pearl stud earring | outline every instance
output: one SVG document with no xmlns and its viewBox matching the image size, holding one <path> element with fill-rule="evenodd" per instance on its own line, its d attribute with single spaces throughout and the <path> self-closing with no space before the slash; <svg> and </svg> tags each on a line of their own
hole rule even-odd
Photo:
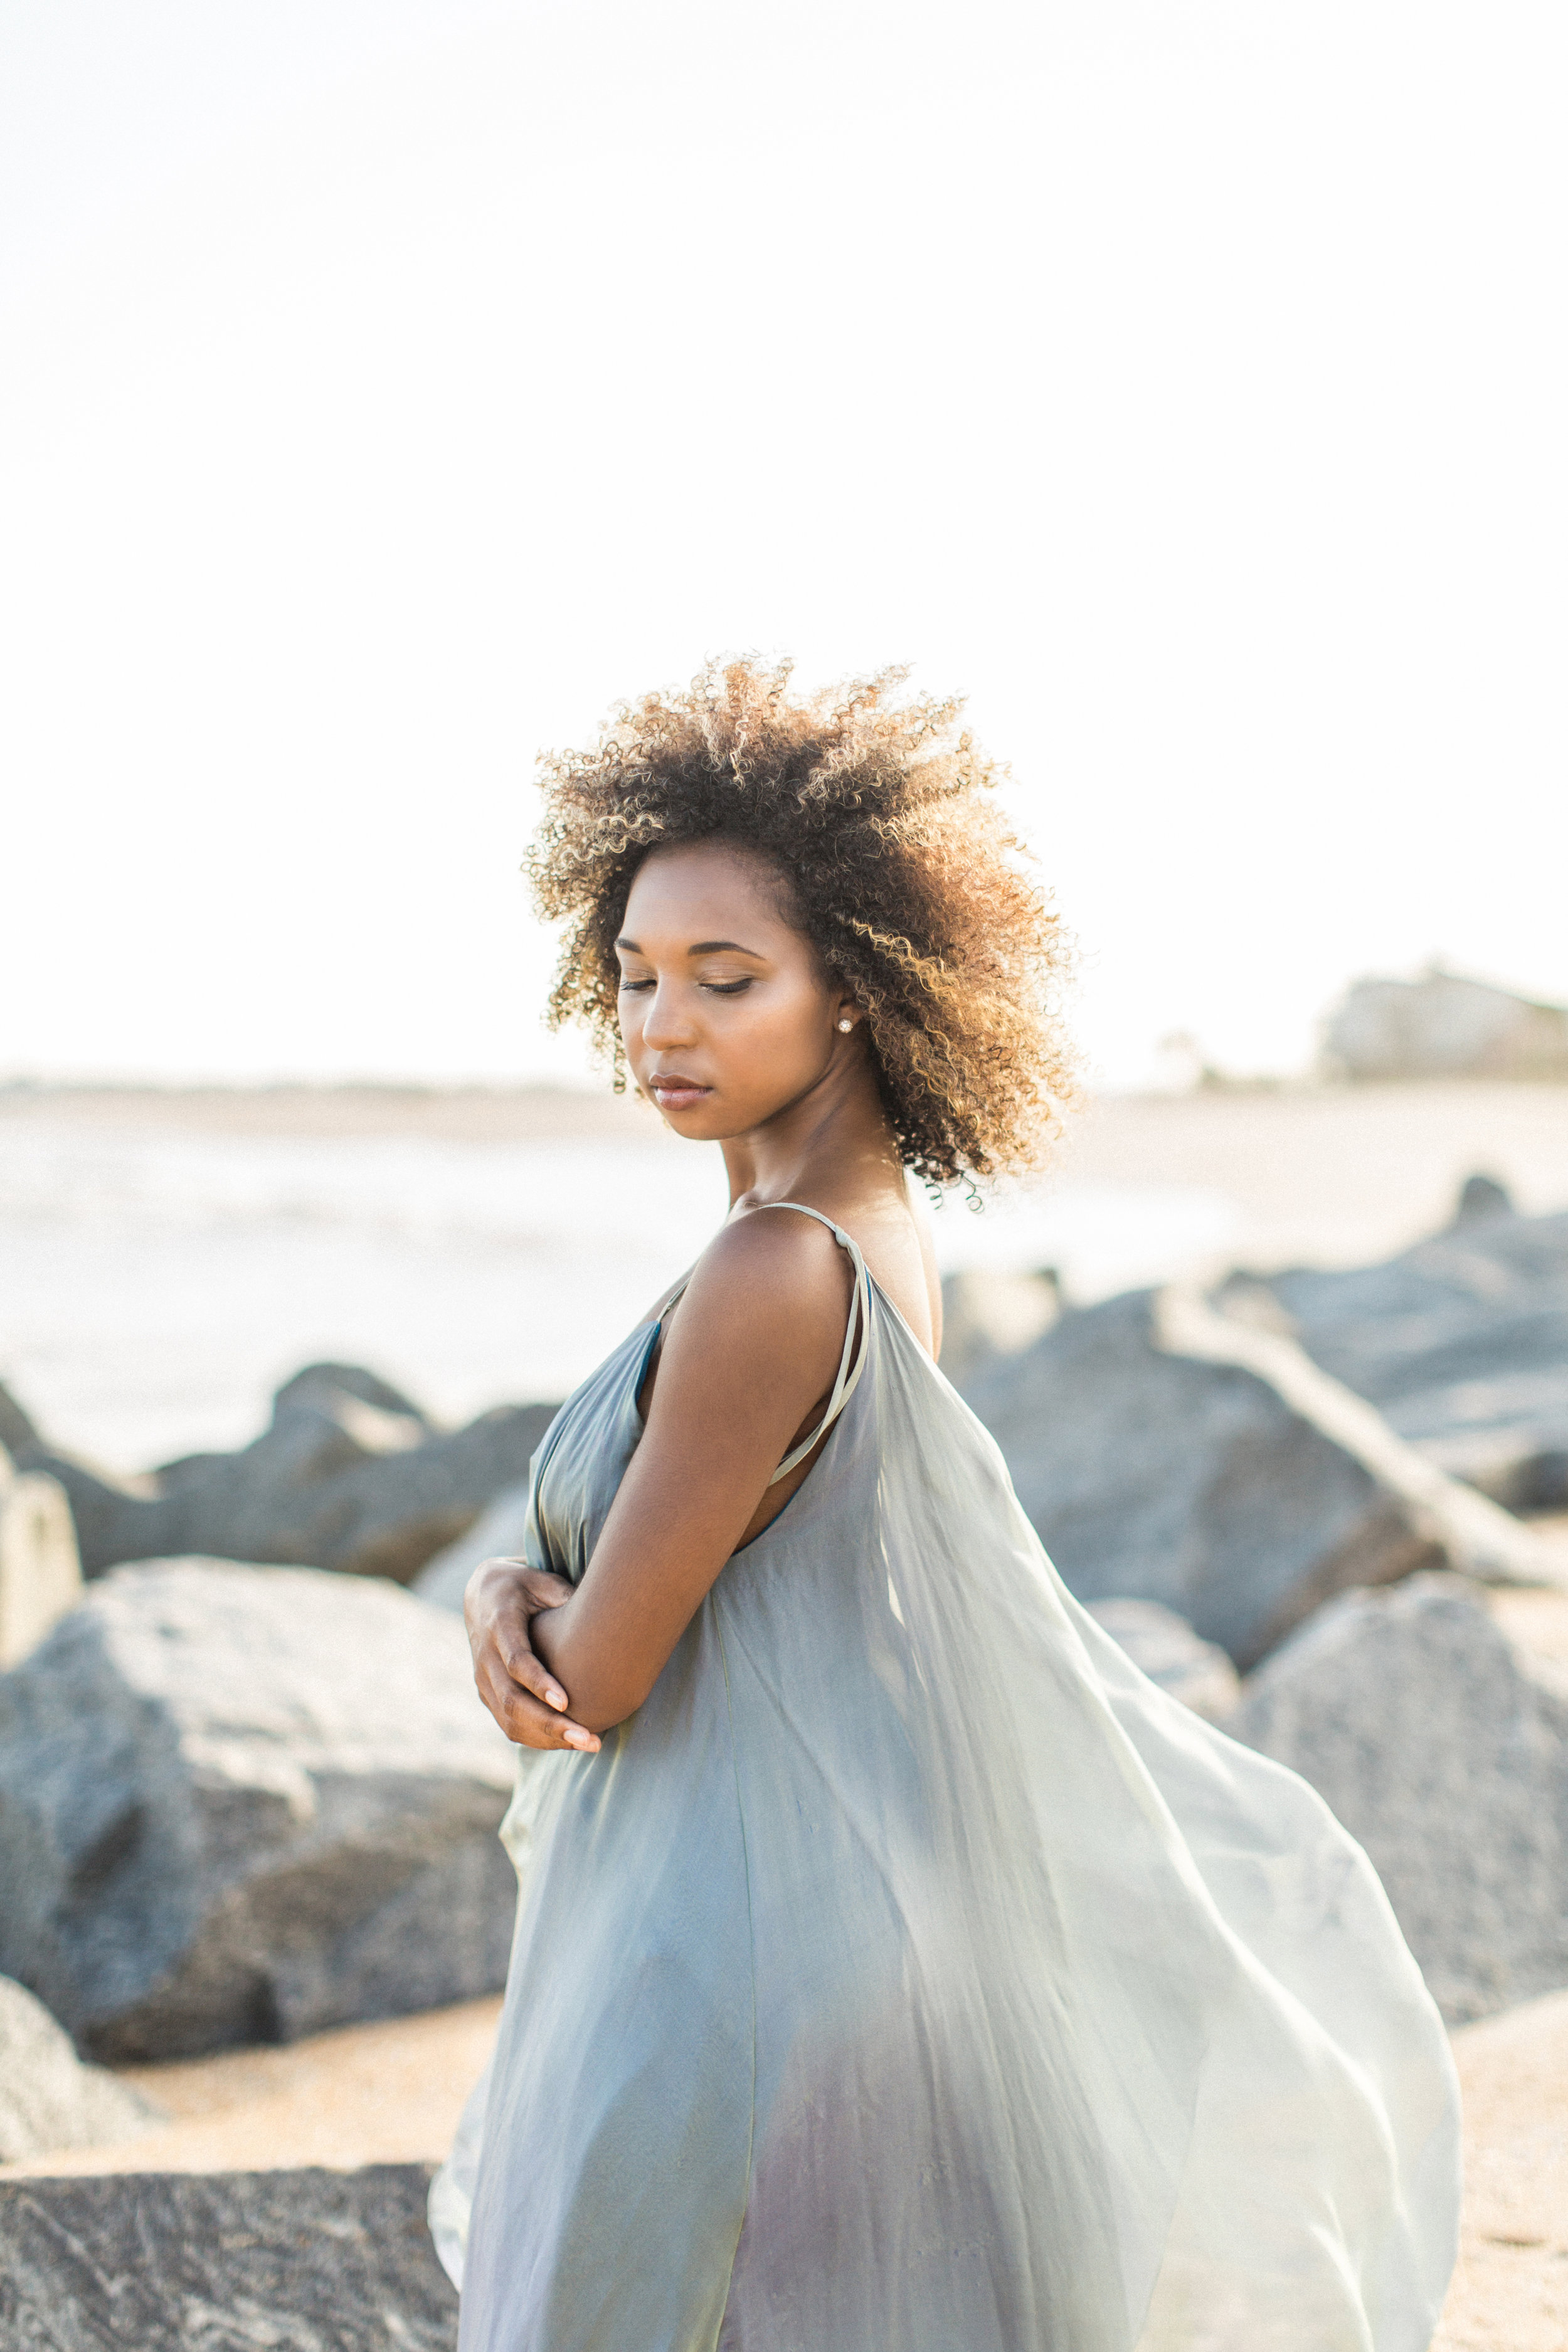
<svg viewBox="0 0 1568 2352">
<path fill-rule="evenodd" d="M 849 1018 L 841 1018 L 837 1024 L 838 1030 L 847 1033 L 852 1029 L 853 1024 Z"/>
</svg>

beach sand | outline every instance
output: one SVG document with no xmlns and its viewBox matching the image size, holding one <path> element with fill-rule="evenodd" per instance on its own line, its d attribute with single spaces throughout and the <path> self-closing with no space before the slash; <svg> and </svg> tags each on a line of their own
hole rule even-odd
<svg viewBox="0 0 1568 2352">
<path fill-rule="evenodd" d="M 1466 2196 L 1461 2253 L 1433 2352 L 1562 2352 L 1568 2344 L 1568 1991 L 1562 1991 L 1463 2030 L 1454 2037 L 1465 2105 Z"/>
<path fill-rule="evenodd" d="M 126 2071 L 126 2077 L 163 2107 L 170 2120 L 127 2142 L 0 2168 L 0 2179 L 47 2174 L 163 2170 L 205 2171 L 432 2160 L 445 2156 L 463 2102 L 485 2063 L 500 2005 L 493 1998 L 405 2020 L 341 2029 L 287 2048 L 253 2049 Z M 1463 2251 L 1433 2352 L 1562 2352 L 1568 2340 L 1568 1990 L 1459 2031 L 1454 2043 L 1465 2096 L 1467 2189 Z"/>
<path fill-rule="evenodd" d="M 339 2029 L 286 2047 L 258 2047 L 121 2071 L 167 2117 L 133 2138 L 105 2147 L 76 2149 L 0 2168 L 0 2178 L 123 2171 L 205 2171 L 437 2160 L 446 2155 L 464 2102 L 485 2064 L 500 2010 L 499 1996 L 413 2017 Z M 1461 2255 L 1433 2352 L 1562 2352 L 1568 2344 L 1568 1989 L 1458 2032 L 1453 2038 L 1465 2105 L 1466 2200 Z M 1494 1591 L 1490 1605 L 1514 1638 L 1568 1668 L 1568 1598 L 1557 1591 Z M 1568 1549 L 1568 1515 L 1535 1523 L 1545 1536 Z"/>
<path fill-rule="evenodd" d="M 1568 1087 L 1470 1086 L 1275 1091 L 1100 1101 L 1074 1125 L 1060 1162 L 1065 1178 L 1088 1183 L 1222 1188 L 1240 1211 L 1231 1253 L 1257 1264 L 1367 1261 L 1443 1223 L 1460 1179 L 1478 1167 L 1503 1176 L 1526 1211 L 1554 1209 L 1568 1201 Z M 207 2170 L 439 2159 L 489 2050 L 500 2005 L 493 1998 L 425 2015 L 339 2030 L 300 2043 L 127 2071 L 168 2118 L 128 2142 L 5 2167 L 0 2177 L 138 2170 Z M 1466 2101 L 1467 2202 L 1462 2255 L 1434 2352 L 1563 2352 L 1568 2344 L 1568 1990 L 1459 2032 L 1454 2039 Z M 528 1091 L 450 1093 L 372 1088 L 195 1093 L 0 1095 L 0 1131 L 147 1127 L 219 1134 L 333 1139 L 416 1135 L 448 1142 L 616 1140 L 679 1153 L 644 1106 Z M 1493 1596 L 1499 1613 L 1519 1637 L 1568 1667 L 1568 1610 L 1561 1595 L 1521 1591 Z M 1568 1543 L 1568 1519 L 1551 1531 Z"/>
<path fill-rule="evenodd" d="M 267 2169 L 304 2165 L 343 2169 L 367 2164 L 441 2159 L 447 2151 L 462 2105 L 487 2062 L 501 2002 L 495 1996 L 402 2019 L 341 2028 L 285 2046 L 260 2046 L 117 2071 L 168 2117 L 132 2139 L 0 2167 L 0 2179 L 36 2174 Z"/>
</svg>

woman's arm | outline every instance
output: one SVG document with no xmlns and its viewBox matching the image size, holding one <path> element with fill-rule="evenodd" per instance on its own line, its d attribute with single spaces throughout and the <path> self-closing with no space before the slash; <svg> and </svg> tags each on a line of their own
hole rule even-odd
<svg viewBox="0 0 1568 2352">
<path fill-rule="evenodd" d="M 636 1449 L 582 1582 L 566 1603 L 533 1619 L 532 1648 L 570 1694 L 571 1717 L 595 1733 L 620 1722 L 640 1706 L 705 1594 L 753 1522 L 766 1523 L 763 1501 L 778 1464 L 824 1406 L 841 1358 L 853 1281 L 847 1256 L 822 1226 L 795 1216 L 753 1213 L 725 1230 L 704 1255 L 666 1333 L 644 1435 Z M 804 1466 L 767 1498 L 776 1507 L 805 1474 Z"/>
</svg>

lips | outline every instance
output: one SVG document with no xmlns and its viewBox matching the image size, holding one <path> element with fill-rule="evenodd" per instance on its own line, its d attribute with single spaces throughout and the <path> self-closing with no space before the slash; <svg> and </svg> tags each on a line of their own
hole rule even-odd
<svg viewBox="0 0 1568 2352">
<path fill-rule="evenodd" d="M 682 1074 L 665 1073 L 653 1076 L 647 1082 L 647 1088 L 662 1110 L 680 1110 L 691 1108 L 708 1096 L 713 1089 Z"/>
</svg>

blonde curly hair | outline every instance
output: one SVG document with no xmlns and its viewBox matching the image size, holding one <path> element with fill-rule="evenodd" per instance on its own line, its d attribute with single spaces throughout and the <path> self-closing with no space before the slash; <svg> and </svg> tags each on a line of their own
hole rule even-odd
<svg viewBox="0 0 1568 2352">
<path fill-rule="evenodd" d="M 567 925 L 549 1014 L 551 1026 L 582 1019 L 611 1054 L 618 1090 L 626 1083 L 617 1018 L 617 939 L 634 875 L 651 850 L 718 838 L 765 858 L 782 877 L 791 919 L 861 1008 L 883 1101 L 901 1160 L 929 1182 L 944 1184 L 1032 1165 L 1074 1091 L 1071 1058 L 1054 1008 L 1071 950 L 1046 895 L 1027 875 L 1024 849 L 991 794 L 1000 771 L 957 725 L 962 703 L 900 695 L 908 670 L 897 667 L 800 697 L 789 694 L 791 666 L 737 659 L 709 664 L 684 692 L 657 692 L 616 708 L 590 751 L 543 753 L 538 765 L 546 810 L 525 864 L 540 913 Z"/>
</svg>

